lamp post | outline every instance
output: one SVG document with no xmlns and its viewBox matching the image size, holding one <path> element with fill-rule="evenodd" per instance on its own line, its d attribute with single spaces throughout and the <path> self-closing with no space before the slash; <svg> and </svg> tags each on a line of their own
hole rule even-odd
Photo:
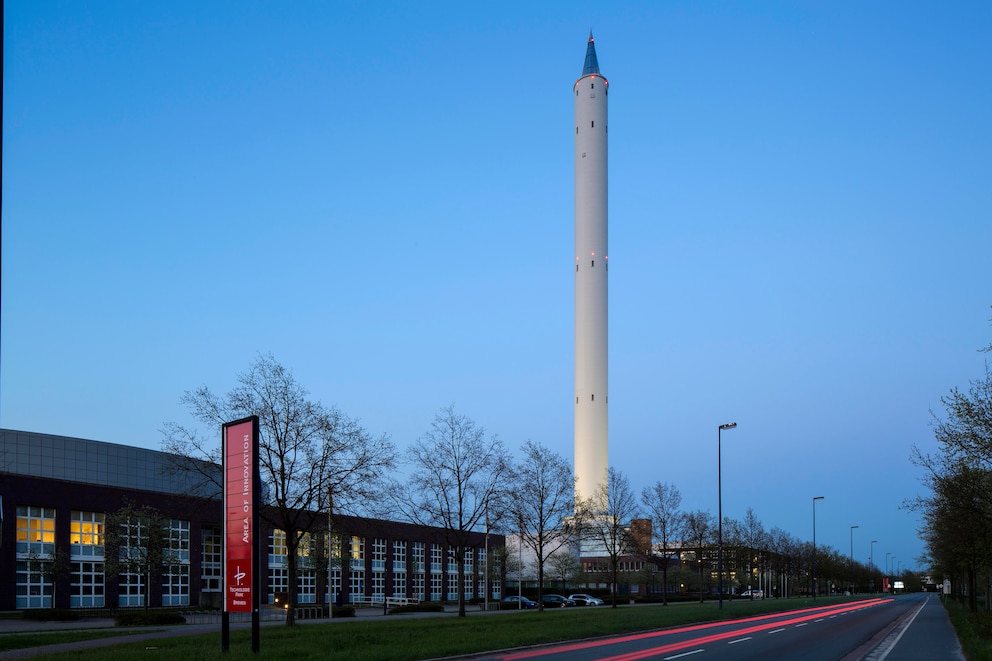
<svg viewBox="0 0 992 661">
<path fill-rule="evenodd" d="M 873 546 L 878 540 L 871 540 L 870 546 L 869 567 L 869 572 L 870 588 L 873 594 L 874 587 L 873 574 Z"/>
<path fill-rule="evenodd" d="M 718 426 L 718 590 L 719 610 L 723 608 L 723 558 L 722 535 L 722 476 L 721 453 L 721 431 L 736 428 L 737 422 L 723 424 Z"/>
<path fill-rule="evenodd" d="M 816 551 L 815 532 L 816 528 L 815 523 L 815 508 L 817 500 L 823 500 L 824 496 L 822 496 L 812 498 L 812 521 L 813 525 L 812 546 L 813 557 L 812 558 L 812 581 L 813 599 L 815 602 L 817 596 L 816 559 Z"/>
<path fill-rule="evenodd" d="M 852 575 L 851 588 L 851 596 L 854 596 L 855 574 L 853 560 L 853 530 L 860 527 L 857 525 L 851 525 L 850 528 L 850 563 Z"/>
</svg>

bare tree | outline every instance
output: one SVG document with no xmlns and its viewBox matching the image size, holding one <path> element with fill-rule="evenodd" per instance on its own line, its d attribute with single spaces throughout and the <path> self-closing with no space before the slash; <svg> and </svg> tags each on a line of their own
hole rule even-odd
<svg viewBox="0 0 992 661">
<path fill-rule="evenodd" d="M 562 555 L 567 555 L 565 547 L 574 541 L 580 522 L 575 515 L 574 495 L 575 491 L 575 478 L 571 467 L 565 459 L 542 445 L 527 440 L 523 448 L 523 459 L 513 470 L 513 482 L 521 486 L 508 494 L 508 515 L 520 524 L 521 543 L 533 554 L 538 576 L 538 602 L 543 610 L 543 597 L 545 566 L 548 559 L 563 549 Z"/>
<path fill-rule="evenodd" d="M 713 533 L 713 517 L 708 511 L 698 510 L 686 514 L 685 525 L 683 530 L 685 545 L 696 548 L 696 558 L 698 571 L 700 594 L 700 604 L 704 599 L 703 564 L 703 548 L 708 545 Z"/>
<path fill-rule="evenodd" d="M 739 525 L 739 535 L 744 554 L 742 572 L 748 577 L 749 589 L 753 587 L 751 583 L 760 572 L 761 566 L 760 555 L 767 547 L 767 534 L 762 523 L 751 507 L 747 508 L 743 521 Z M 755 562 L 756 556 L 758 560 L 757 566 Z"/>
<path fill-rule="evenodd" d="M 566 593 L 568 583 L 574 580 L 577 575 L 581 572 L 581 566 L 576 556 L 569 549 L 562 549 L 549 556 L 548 560 L 549 568 L 552 575 L 556 580 L 560 581 L 562 591 Z M 538 602 L 543 607 L 540 596 Z"/>
<path fill-rule="evenodd" d="M 146 611 L 149 607 L 151 583 L 161 575 L 164 566 L 173 563 L 177 555 L 170 546 L 169 521 L 161 512 L 149 506 L 139 507 L 132 503 L 126 503 L 123 507 L 107 516 L 105 532 L 106 575 L 118 577 L 125 575 L 140 577 L 142 603 Z"/>
<path fill-rule="evenodd" d="M 663 603 L 667 606 L 668 574 L 668 553 L 673 542 L 681 538 L 681 530 L 684 525 L 685 515 L 680 509 L 682 497 L 677 487 L 659 481 L 654 486 L 642 489 L 642 503 L 647 509 L 653 521 L 652 529 L 655 539 L 660 546 L 661 554 L 663 558 L 662 568 L 663 582 Z"/>
<path fill-rule="evenodd" d="M 347 511 L 365 511 L 382 494 L 385 474 L 394 466 L 394 448 L 387 436 L 373 437 L 354 419 L 310 399 L 307 390 L 297 382 L 291 372 L 269 355 L 260 355 L 246 372 L 237 376 L 237 386 L 221 398 L 204 386 L 185 393 L 181 400 L 197 419 L 214 427 L 218 434 L 223 423 L 253 415 L 259 418 L 259 459 L 261 478 L 264 484 L 262 518 L 275 528 L 285 532 L 289 591 L 286 624 L 292 626 L 295 622 L 298 550 L 302 533 L 311 530 L 317 522 L 330 519 L 334 508 Z M 211 472 L 203 469 L 207 462 L 219 464 L 219 443 L 199 436 L 196 431 L 169 423 L 162 450 L 178 456 L 185 471 L 198 473 L 206 482 Z"/>
<path fill-rule="evenodd" d="M 465 617 L 465 553 L 470 547 L 471 534 L 484 524 L 491 506 L 497 514 L 502 508 L 502 482 L 511 465 L 502 441 L 495 437 L 486 440 L 485 430 L 463 415 L 456 413 L 452 405 L 437 413 L 429 431 L 418 439 L 406 453 L 412 472 L 406 485 L 395 484 L 391 490 L 396 507 L 410 520 L 421 525 L 441 527 L 443 540 L 454 553 L 458 578 L 458 616 Z"/>
<path fill-rule="evenodd" d="M 587 523 L 583 528 L 583 535 L 594 547 L 594 552 L 602 552 L 608 558 L 612 576 L 611 595 L 612 607 L 617 607 L 617 591 L 620 559 L 624 556 L 638 551 L 635 541 L 630 529 L 631 520 L 638 516 L 638 509 L 635 496 L 628 479 L 614 467 L 609 467 L 607 474 L 607 479 L 596 491 L 590 502 L 584 503 L 578 509 L 584 512 Z"/>
</svg>

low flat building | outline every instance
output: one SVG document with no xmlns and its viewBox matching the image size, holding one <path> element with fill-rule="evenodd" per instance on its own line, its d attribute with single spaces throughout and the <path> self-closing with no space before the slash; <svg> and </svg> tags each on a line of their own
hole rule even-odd
<svg viewBox="0 0 992 661">
<path fill-rule="evenodd" d="M 150 606 L 220 606 L 223 587 L 222 548 L 222 501 L 210 495 L 191 474 L 177 470 L 174 456 L 161 452 L 111 443 L 0 428 L 0 610 L 40 608 L 97 608 L 143 606 L 147 598 Z M 387 597 L 420 601 L 457 601 L 457 568 L 441 529 L 383 520 L 335 515 L 330 543 L 300 546 L 306 553 L 298 557 L 297 604 L 382 602 Z M 149 576 L 137 573 L 108 574 L 105 552 L 107 518 L 125 506 L 154 508 L 166 520 L 168 559 Z M 487 557 L 504 544 L 503 536 L 472 533 L 471 548 L 466 553 L 465 599 L 500 598 L 500 571 L 488 567 Z M 262 571 L 262 596 L 270 603 L 284 602 L 289 591 L 285 533 L 263 522 L 260 538 L 269 543 Z M 294 531 L 298 535 L 327 536 L 327 525 L 319 529 Z M 307 550 L 320 547 L 331 549 L 318 558 Z"/>
</svg>

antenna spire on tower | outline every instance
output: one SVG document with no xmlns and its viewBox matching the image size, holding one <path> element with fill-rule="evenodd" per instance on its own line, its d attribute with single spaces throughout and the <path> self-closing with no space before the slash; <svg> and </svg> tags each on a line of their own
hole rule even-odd
<svg viewBox="0 0 992 661">
<path fill-rule="evenodd" d="M 593 74 L 599 74 L 599 68 L 592 31 L 590 29 L 589 39 L 587 44 L 587 48 L 582 76 Z"/>
</svg>

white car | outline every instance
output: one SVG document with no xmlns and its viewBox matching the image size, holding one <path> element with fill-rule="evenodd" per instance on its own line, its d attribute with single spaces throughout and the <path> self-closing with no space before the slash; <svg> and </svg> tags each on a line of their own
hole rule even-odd
<svg viewBox="0 0 992 661">
<path fill-rule="evenodd" d="M 573 594 L 568 597 L 578 605 L 583 606 L 589 606 L 604 605 L 604 601 L 590 595 L 584 594 Z"/>
<path fill-rule="evenodd" d="M 739 595 L 743 598 L 756 599 L 763 599 L 763 590 L 749 590 L 745 591 Z"/>
</svg>

